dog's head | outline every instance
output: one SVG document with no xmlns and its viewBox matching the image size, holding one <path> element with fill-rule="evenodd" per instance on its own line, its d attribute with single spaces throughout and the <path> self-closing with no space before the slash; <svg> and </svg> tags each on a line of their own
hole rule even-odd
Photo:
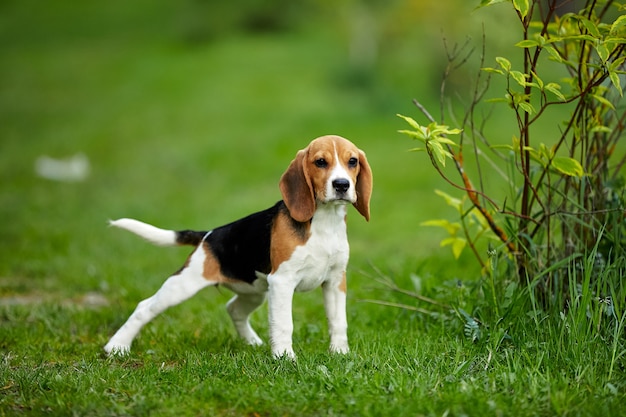
<svg viewBox="0 0 626 417">
<path fill-rule="evenodd" d="M 304 149 L 299 151 L 281 178 L 279 186 L 286 205 L 292 217 L 297 221 L 306 222 L 312 218 L 318 204 L 339 204 L 352 203 L 362 216 L 369 221 L 370 213 L 369 206 L 373 182 L 371 170 L 365 154 L 351 142 L 339 136 L 330 135 L 320 137 L 314 140 Z"/>
</svg>

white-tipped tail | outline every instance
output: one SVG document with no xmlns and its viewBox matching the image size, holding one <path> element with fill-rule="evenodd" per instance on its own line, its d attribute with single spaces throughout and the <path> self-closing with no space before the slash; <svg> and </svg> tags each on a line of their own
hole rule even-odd
<svg viewBox="0 0 626 417">
<path fill-rule="evenodd" d="M 116 227 L 127 230 L 139 236 L 156 245 L 163 246 L 173 246 L 177 244 L 177 236 L 175 231 L 162 229 L 133 219 L 123 218 L 121 219 L 109 221 L 109 224 Z"/>
</svg>

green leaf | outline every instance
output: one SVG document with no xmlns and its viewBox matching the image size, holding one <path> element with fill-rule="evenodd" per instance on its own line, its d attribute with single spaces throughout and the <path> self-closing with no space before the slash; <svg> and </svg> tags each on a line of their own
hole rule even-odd
<svg viewBox="0 0 626 417">
<path fill-rule="evenodd" d="M 600 33 L 595 23 L 585 17 L 579 16 L 579 19 L 583 24 L 587 30 L 594 38 L 598 38 L 600 37 Z"/>
<path fill-rule="evenodd" d="M 623 64 L 626 59 L 626 56 L 622 56 L 624 57 L 619 58 L 612 62 L 608 69 L 610 78 L 612 83 L 623 98 L 623 93 L 620 80 L 618 71 Z"/>
<path fill-rule="evenodd" d="M 467 242 L 466 239 L 457 237 L 452 237 L 444 239 L 440 242 L 440 247 L 451 245 L 453 254 L 456 260 L 459 258 Z"/>
<path fill-rule="evenodd" d="M 514 149 L 512 145 L 504 144 L 495 144 L 490 146 L 493 149 L 505 149 L 510 151 L 514 151 L 517 149 Z"/>
<path fill-rule="evenodd" d="M 536 40 L 526 39 L 527 40 L 523 40 L 515 44 L 516 47 L 524 48 L 528 48 L 540 46 L 540 42 Z"/>
<path fill-rule="evenodd" d="M 427 127 L 427 130 L 429 133 L 431 137 L 435 138 L 441 135 L 446 134 L 457 134 L 461 132 L 463 130 L 457 129 L 450 129 L 449 126 L 445 125 L 440 125 L 435 122 L 431 122 Z"/>
<path fill-rule="evenodd" d="M 443 125 L 439 125 L 435 123 L 431 123 L 428 127 L 429 131 L 431 132 L 431 136 L 436 137 L 438 137 L 442 135 L 454 135 L 458 134 L 462 132 L 462 129 L 455 129 L 457 128 L 450 129 L 449 126 Z"/>
<path fill-rule="evenodd" d="M 549 83 L 543 88 L 548 91 L 555 95 L 562 101 L 566 101 L 565 97 L 560 91 L 561 86 L 559 84 L 555 83 Z"/>
<path fill-rule="evenodd" d="M 522 102 L 518 103 L 518 105 L 522 110 L 529 114 L 533 114 L 536 112 L 534 108 L 531 103 L 525 102 Z"/>
<path fill-rule="evenodd" d="M 462 212 L 462 200 L 459 199 L 451 196 L 448 194 L 440 190 L 435 189 L 435 193 L 444 199 L 448 205 L 453 207 L 458 210 L 456 211 Z"/>
<path fill-rule="evenodd" d="M 484 230 L 490 230 L 490 228 L 489 224 L 487 220 L 478 208 L 474 207 L 470 212 L 471 218 L 473 218 L 483 231 Z"/>
<path fill-rule="evenodd" d="M 519 85 L 523 87 L 526 87 L 527 83 L 526 82 L 526 75 L 519 71 L 510 71 L 510 74 Z"/>
<path fill-rule="evenodd" d="M 582 40 L 591 42 L 595 42 L 596 40 L 597 39 L 590 35 L 572 35 L 570 36 L 563 36 L 562 39 L 563 41 L 576 40 Z"/>
<path fill-rule="evenodd" d="M 511 102 L 510 98 L 492 98 L 490 99 L 486 99 L 485 102 L 488 103 L 509 103 Z"/>
<path fill-rule="evenodd" d="M 609 68 L 610 71 L 618 71 L 620 68 L 624 63 L 625 60 L 626 62 L 626 56 L 621 56 L 623 57 L 618 58 L 612 62 L 610 67 Z"/>
<path fill-rule="evenodd" d="M 572 158 L 568 157 L 555 157 L 551 163 L 554 168 L 560 172 L 566 175 L 573 177 L 582 178 L 584 175 L 584 170 L 580 163 L 576 160 Z"/>
<path fill-rule="evenodd" d="M 397 116 L 403 119 L 412 127 L 417 130 L 420 130 L 420 126 L 415 120 L 410 117 L 405 116 L 400 114 L 397 114 Z"/>
<path fill-rule="evenodd" d="M 604 42 L 598 42 L 595 46 L 594 44 L 595 49 L 603 63 L 607 61 L 610 54 L 609 48 L 607 46 Z"/>
<path fill-rule="evenodd" d="M 509 60 L 503 57 L 497 57 L 495 58 L 499 65 L 507 72 L 509 72 L 511 69 L 511 64 Z"/>
<path fill-rule="evenodd" d="M 621 44 L 626 44 L 626 37 L 622 36 L 623 37 L 607 37 L 603 40 L 608 44 L 618 45 Z"/>
<path fill-rule="evenodd" d="M 542 79 L 534 72 L 531 71 L 531 73 L 533 77 L 533 79 L 535 79 L 538 85 L 536 86 L 540 89 L 543 90 L 544 88 L 544 83 Z"/>
<path fill-rule="evenodd" d="M 496 4 L 506 2 L 511 0 L 481 0 L 480 5 L 475 8 L 477 9 L 481 9 L 479 8 L 491 6 Z"/>
<path fill-rule="evenodd" d="M 545 144 L 541 143 L 538 150 L 533 148 L 529 146 L 523 146 L 522 149 L 524 152 L 528 152 L 531 159 L 545 167 L 549 159 L 551 154 Z M 519 147 L 519 141 L 518 144 Z"/>
<path fill-rule="evenodd" d="M 591 94 L 591 98 L 592 97 L 601 103 L 614 110 L 615 110 L 614 104 L 604 97 L 600 95 L 595 94 Z"/>
<path fill-rule="evenodd" d="M 614 34 L 626 25 L 626 15 L 621 15 L 615 20 L 611 26 L 610 33 Z"/>
<path fill-rule="evenodd" d="M 496 73 L 502 75 L 505 73 L 501 70 L 489 67 L 485 67 L 480 69 L 482 70 L 482 71 L 490 73 Z"/>
<path fill-rule="evenodd" d="M 459 134 L 464 131 L 463 130 L 463 129 L 454 128 L 452 129 L 446 129 L 446 131 L 444 133 L 448 135 L 454 135 Z"/>
<path fill-rule="evenodd" d="M 455 236 L 458 231 L 461 227 L 459 223 L 452 223 L 445 219 L 434 219 L 428 220 L 420 223 L 421 226 L 425 226 L 438 227 L 445 229 L 450 236 Z"/>
<path fill-rule="evenodd" d="M 436 141 L 430 140 L 427 144 L 428 149 L 433 153 L 440 164 L 445 167 L 446 157 L 452 158 L 451 154 L 443 148 L 442 144 Z"/>
<path fill-rule="evenodd" d="M 553 157 L 554 153 L 554 151 L 548 148 L 544 143 L 540 143 L 539 150 L 538 152 L 541 158 L 549 159 Z"/>
<path fill-rule="evenodd" d="M 621 86 L 619 75 L 614 71 L 610 71 L 609 73 L 609 77 L 611 81 L 614 86 L 618 91 L 621 97 L 622 96 L 623 98 L 623 92 Z"/>
<path fill-rule="evenodd" d="M 562 63 L 564 60 L 559 53 L 554 47 L 550 45 L 545 45 L 544 48 L 550 55 L 554 60 L 560 63 Z"/>
<path fill-rule="evenodd" d="M 404 130 L 398 130 L 399 133 L 404 134 L 411 137 L 412 138 L 424 141 L 426 140 L 423 134 L 424 133 L 420 131 Z"/>
<path fill-rule="evenodd" d="M 439 136 L 441 137 L 439 137 L 432 139 L 440 143 L 449 145 L 454 146 L 458 146 L 455 142 L 445 137 Z"/>
<path fill-rule="evenodd" d="M 588 131 L 591 133 L 605 133 L 609 134 L 614 130 L 606 126 L 599 125 L 593 127 Z"/>
<path fill-rule="evenodd" d="M 519 12 L 523 20 L 525 18 L 528 13 L 529 7 L 529 5 L 528 0 L 513 0 L 513 4 L 515 9 Z"/>
</svg>

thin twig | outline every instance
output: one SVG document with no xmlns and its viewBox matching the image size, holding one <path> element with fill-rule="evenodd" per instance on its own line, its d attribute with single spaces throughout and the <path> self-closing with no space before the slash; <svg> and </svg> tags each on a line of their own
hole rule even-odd
<svg viewBox="0 0 626 417">
<path fill-rule="evenodd" d="M 473 205 L 477 208 L 483 217 L 488 222 L 490 228 L 508 249 L 510 253 L 516 253 L 516 249 L 514 244 L 508 237 L 502 228 L 499 227 L 487 209 L 482 205 L 478 199 L 479 195 L 495 207 L 498 212 L 500 211 L 496 203 L 484 193 L 477 190 L 473 187 L 469 178 L 466 173 L 462 164 L 462 160 L 454 151 L 450 145 L 446 145 L 448 150 L 452 156 L 456 168 L 462 179 L 464 186 L 460 186 L 449 179 L 437 164 L 432 153 L 428 151 L 429 156 L 433 165 L 443 179 L 455 187 L 465 191 Z M 414 99 L 413 102 L 431 122 L 435 121 L 425 107 L 418 101 Z"/>
<path fill-rule="evenodd" d="M 418 307 L 413 306 L 404 304 L 384 301 L 380 300 L 368 299 L 359 299 L 358 301 L 362 302 L 366 302 L 370 303 L 393 307 L 400 308 L 417 312 L 427 315 L 432 315 L 437 313 Z"/>
<path fill-rule="evenodd" d="M 439 307 L 447 309 L 451 307 L 435 300 L 416 293 L 411 291 L 406 290 L 399 287 L 392 281 L 378 278 L 375 278 L 376 281 L 392 290 L 392 291 L 400 293 L 430 304 L 435 305 Z"/>
</svg>

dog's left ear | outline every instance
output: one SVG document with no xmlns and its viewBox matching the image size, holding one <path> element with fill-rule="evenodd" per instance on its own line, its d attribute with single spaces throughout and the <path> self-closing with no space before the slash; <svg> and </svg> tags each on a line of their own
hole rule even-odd
<svg viewBox="0 0 626 417">
<path fill-rule="evenodd" d="M 290 213 L 291 217 L 300 222 L 307 222 L 313 217 L 316 206 L 314 192 L 304 161 L 308 151 L 309 150 L 305 149 L 299 151 L 296 156 L 282 176 L 280 180 L 279 185 L 284 201 Z"/>
<path fill-rule="evenodd" d="M 368 221 L 370 217 L 370 201 L 373 185 L 373 179 L 371 170 L 365 154 L 363 151 L 359 150 L 359 161 L 360 169 L 356 183 L 356 189 L 357 199 L 354 206 L 363 217 Z"/>
</svg>

